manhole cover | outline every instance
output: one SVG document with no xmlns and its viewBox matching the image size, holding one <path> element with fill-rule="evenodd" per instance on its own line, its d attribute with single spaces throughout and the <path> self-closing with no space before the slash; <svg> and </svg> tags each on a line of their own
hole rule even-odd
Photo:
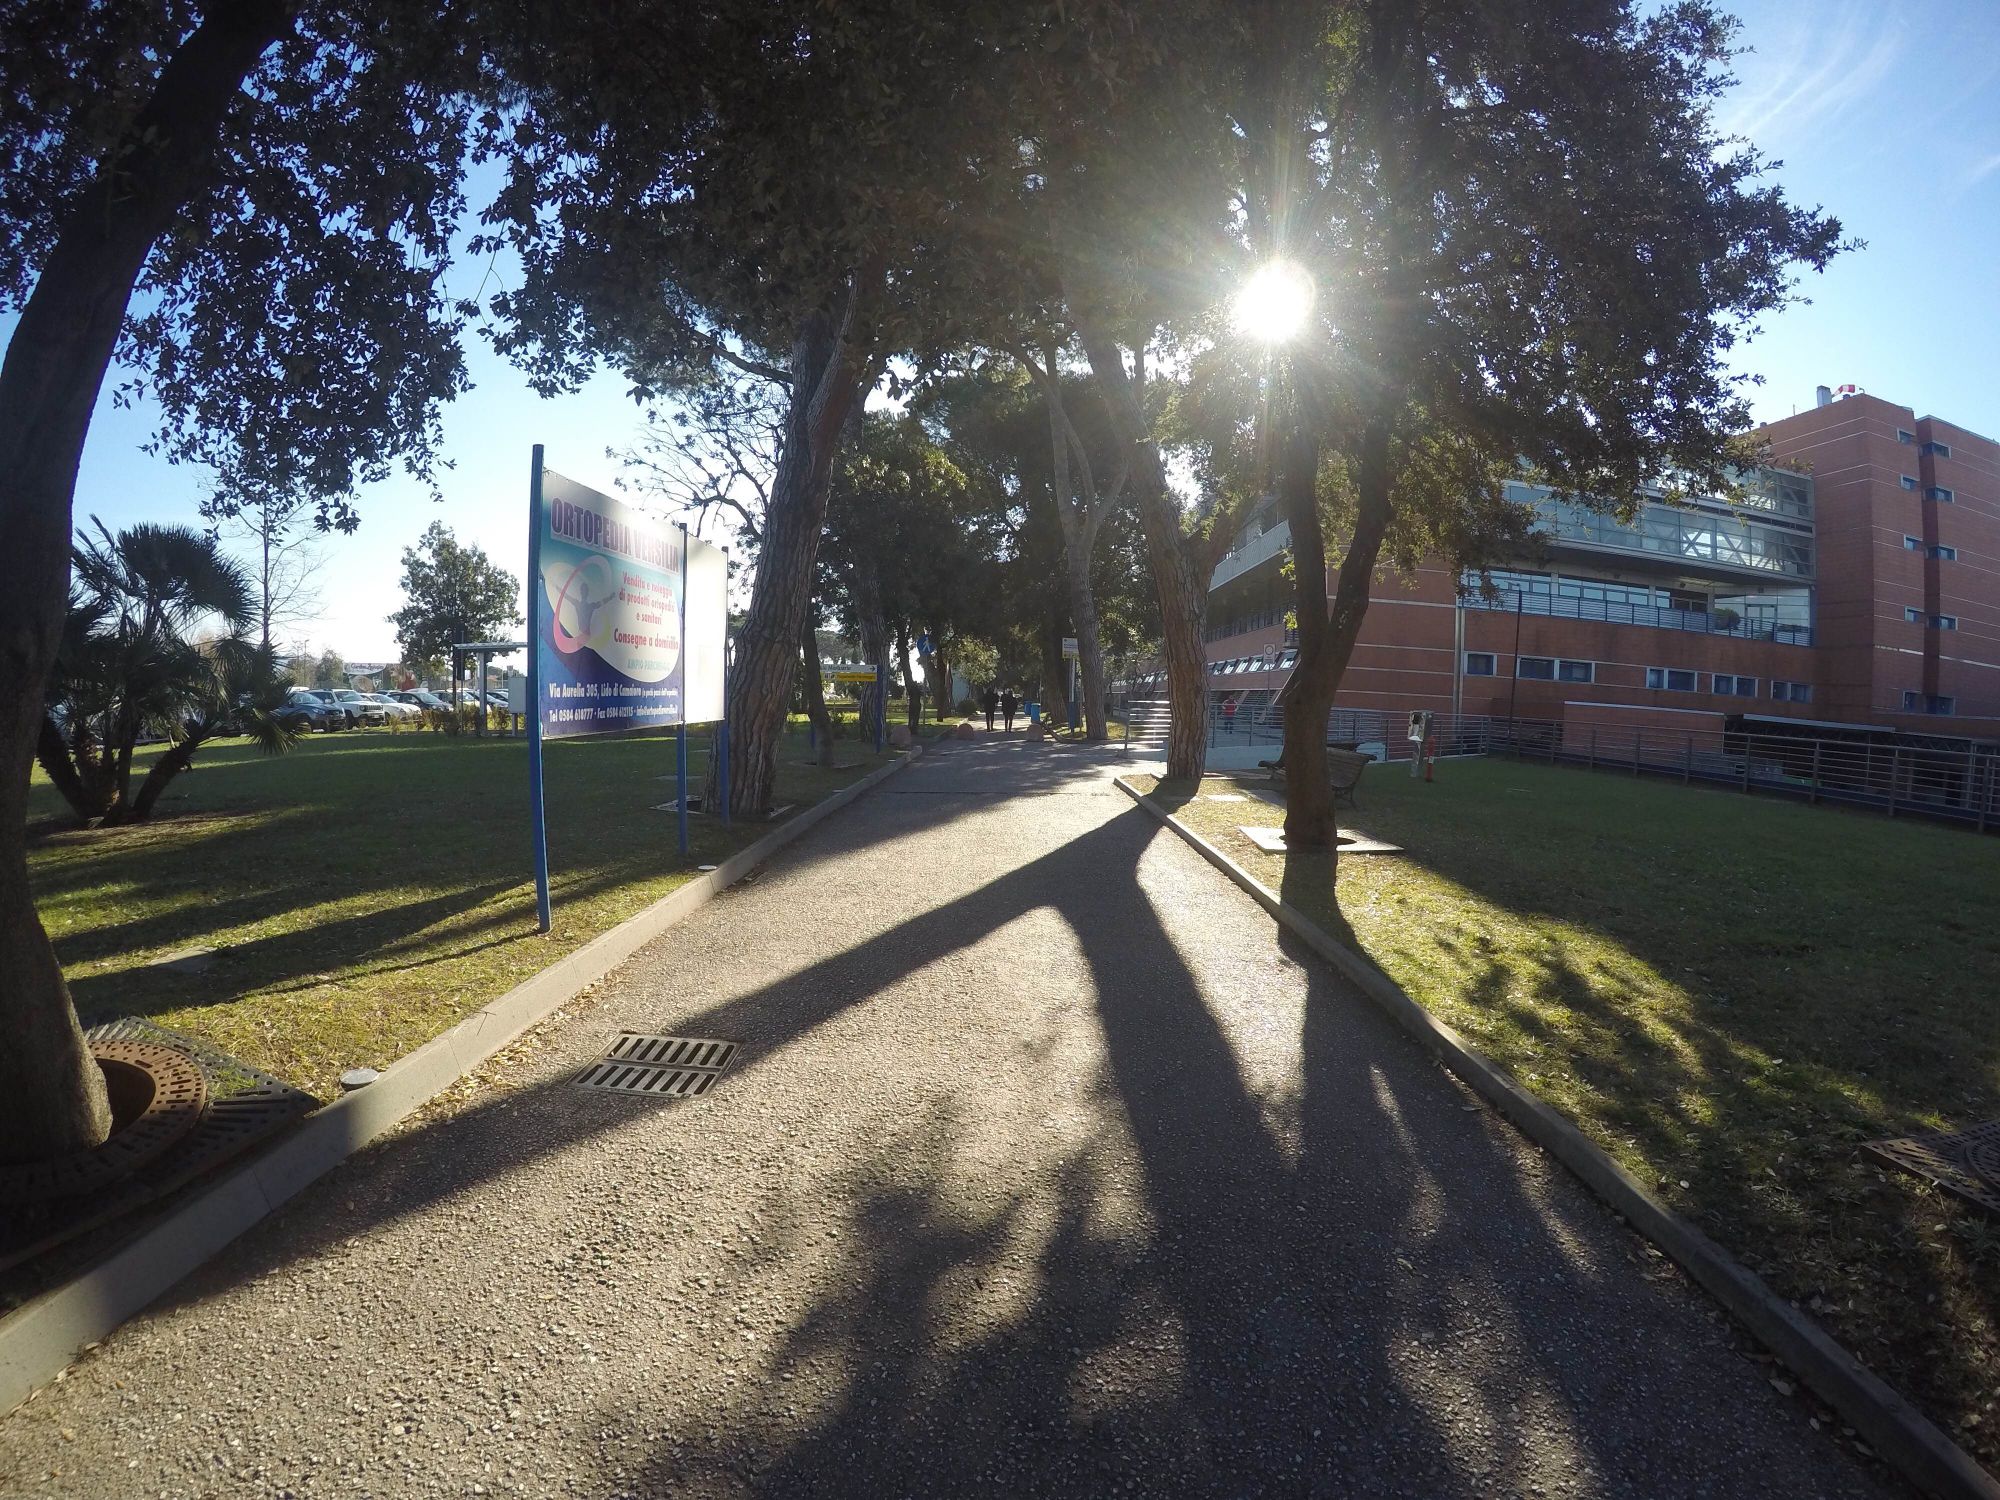
<svg viewBox="0 0 2000 1500">
<path fill-rule="evenodd" d="M 619 1035 L 603 1056 L 585 1067 L 573 1080 L 578 1087 L 658 1098 L 691 1098 L 705 1095 L 734 1060 L 740 1044 L 724 1040 L 662 1036 L 627 1032 Z"/>
<path fill-rule="evenodd" d="M 1866 1143 L 1862 1149 L 1894 1167 L 1926 1178 L 1995 1214 L 2000 1214 L 2000 1122 L 1989 1122 L 1960 1132 L 1927 1134 Z"/>
</svg>

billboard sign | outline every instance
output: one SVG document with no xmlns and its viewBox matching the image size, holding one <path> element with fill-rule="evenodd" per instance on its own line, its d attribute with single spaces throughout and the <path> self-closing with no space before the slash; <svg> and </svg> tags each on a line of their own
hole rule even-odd
<svg viewBox="0 0 2000 1500">
<path fill-rule="evenodd" d="M 727 629 L 728 556 L 720 549 L 696 537 L 686 538 L 686 585 L 683 616 L 684 667 L 683 692 L 686 724 L 717 723 L 725 718 L 725 652 Z"/>
<path fill-rule="evenodd" d="M 539 672 L 538 717 L 544 736 L 561 737 L 684 724 L 685 718 L 683 627 L 686 539 L 683 528 L 658 523 L 604 495 L 544 468 L 541 472 L 534 592 L 534 629 L 543 654 Z"/>
</svg>

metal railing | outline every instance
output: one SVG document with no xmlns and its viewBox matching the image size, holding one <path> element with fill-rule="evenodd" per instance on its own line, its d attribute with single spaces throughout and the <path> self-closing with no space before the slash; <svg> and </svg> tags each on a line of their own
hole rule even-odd
<svg viewBox="0 0 2000 1500">
<path fill-rule="evenodd" d="M 1730 787 L 1741 791 L 1879 810 L 1892 817 L 1915 816 L 1972 826 L 1982 832 L 2000 823 L 2000 750 L 1990 746 L 1953 747 L 1799 735 L 1742 729 L 1668 730 L 1625 725 L 1495 719 L 1487 721 L 1486 752 L 1536 761 Z"/>
<path fill-rule="evenodd" d="M 1802 801 L 1876 810 L 1892 817 L 1918 817 L 1987 831 L 2000 827 L 2000 746 L 1929 745 L 1736 729 L 1671 730 L 1631 725 L 1437 714 L 1432 723 L 1438 756 L 1494 755 L 1553 765 L 1680 781 Z M 1389 763 L 1414 759 L 1404 712 L 1334 709 L 1328 716 L 1328 743 L 1369 746 Z M 1269 745 L 1274 759 L 1284 743 L 1282 710 L 1270 703 L 1243 705 L 1229 715 L 1211 700 L 1205 734 L 1208 747 Z M 1171 716 L 1165 700 L 1132 700 L 1125 709 L 1131 745 L 1164 748 Z"/>
<path fill-rule="evenodd" d="M 1208 748 L 1268 746 L 1276 756 L 1285 739 L 1282 707 L 1268 700 L 1237 704 L 1233 710 L 1211 697 L 1204 732 Z M 1374 746 L 1381 760 L 1392 762 L 1413 760 L 1416 749 L 1407 738 L 1407 715 L 1382 711 L 1336 710 L 1329 714 L 1327 735 L 1329 744 Z M 1143 748 L 1164 749 L 1172 719 L 1167 699 L 1134 699 L 1125 702 L 1120 715 L 1127 725 L 1129 744 Z M 1478 719 L 1477 749 L 1466 751 L 1459 742 L 1467 737 L 1446 714 L 1434 718 L 1440 754 L 1485 753 L 1484 718 Z"/>
<path fill-rule="evenodd" d="M 1717 612 L 1641 606 L 1603 600 L 1502 589 L 1492 596 L 1474 592 L 1462 598 L 1466 609 L 1525 614 L 1651 627 L 1807 646 L 1812 645 L 1812 628 L 1806 625 L 1727 615 Z"/>
</svg>

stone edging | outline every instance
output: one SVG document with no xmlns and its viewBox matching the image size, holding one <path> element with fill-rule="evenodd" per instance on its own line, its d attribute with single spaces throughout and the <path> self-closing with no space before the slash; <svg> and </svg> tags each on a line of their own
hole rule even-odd
<svg viewBox="0 0 2000 1500">
<path fill-rule="evenodd" d="M 806 809 L 733 856 L 536 974 L 386 1068 L 374 1082 L 317 1110 L 264 1152 L 190 1195 L 162 1219 L 68 1283 L 44 1293 L 0 1320 L 0 1415 L 11 1411 L 71 1362 L 84 1345 L 104 1337 L 297 1193 L 592 984 L 602 979 L 650 941 L 760 866 L 821 821 L 919 758 L 922 744 Z"/>
<path fill-rule="evenodd" d="M 1684 1218 L 1664 1205 L 1572 1124 L 1421 1006 L 1381 969 L 1335 939 L 1186 824 L 1118 776 L 1118 787 L 1189 844 L 1329 963 L 1454 1073 L 1670 1258 L 1850 1424 L 1893 1469 L 1938 1500 L 2000 1500 L 2000 1483 L 1931 1421 L 1820 1327 Z"/>
</svg>

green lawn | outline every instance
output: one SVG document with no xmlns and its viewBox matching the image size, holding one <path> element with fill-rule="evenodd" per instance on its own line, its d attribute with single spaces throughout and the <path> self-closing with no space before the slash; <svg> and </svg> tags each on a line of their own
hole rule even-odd
<svg viewBox="0 0 2000 1500">
<path fill-rule="evenodd" d="M 675 815 L 652 810 L 674 795 L 672 737 L 550 741 L 545 757 L 554 932 L 536 934 L 523 739 L 358 731 L 313 738 L 275 759 L 233 740 L 203 750 L 194 770 L 172 784 L 152 825 L 87 832 L 61 826 L 62 803 L 37 776 L 29 859 L 40 910 L 86 1022 L 137 1014 L 197 1037 L 326 1098 L 347 1067 L 383 1066 L 688 879 L 696 864 L 717 862 L 770 827 L 691 818 L 691 859 L 678 859 Z M 840 741 L 838 772 L 812 768 L 802 733 L 785 741 L 777 801 L 804 808 L 880 764 L 871 747 Z M 206 973 L 186 976 L 151 966 L 155 959 L 196 944 L 225 950 Z M 691 735 L 690 778 L 698 791 L 707 740 Z"/>
<path fill-rule="evenodd" d="M 1575 1121 L 1618 1160 L 1837 1333 L 1865 1362 L 1894 1381 L 1990 1465 L 2000 1454 L 2000 1224 L 1911 1178 L 1871 1166 L 1854 1148 L 1865 1139 L 2000 1119 L 2000 844 L 1967 832 L 1611 775 L 1486 760 L 1442 763 L 1435 785 L 1412 783 L 1399 769 L 1371 771 L 1343 825 L 1406 846 L 1405 856 L 1348 856 L 1330 883 L 1325 859 L 1263 855 L 1237 828 L 1283 822 L 1280 807 L 1206 800 L 1171 785 L 1157 795 L 1259 877 L 1375 960 L 1419 1001 Z M 1213 777 L 1204 792 L 1247 788 Z"/>
</svg>

